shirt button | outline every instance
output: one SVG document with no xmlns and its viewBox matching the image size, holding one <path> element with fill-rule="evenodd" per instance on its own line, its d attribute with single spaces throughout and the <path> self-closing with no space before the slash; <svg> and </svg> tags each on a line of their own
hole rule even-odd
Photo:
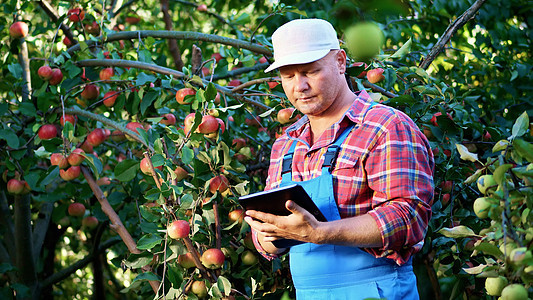
<svg viewBox="0 0 533 300">
<path fill-rule="evenodd" d="M 309 157 L 311 156 L 311 153 L 307 153 L 306 156 Z"/>
</svg>

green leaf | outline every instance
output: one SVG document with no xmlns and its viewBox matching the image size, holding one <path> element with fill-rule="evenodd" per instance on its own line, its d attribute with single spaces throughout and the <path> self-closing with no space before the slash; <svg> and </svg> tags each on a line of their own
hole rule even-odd
<svg viewBox="0 0 533 300">
<path fill-rule="evenodd" d="M 139 168 L 139 164 L 136 160 L 127 159 L 117 164 L 114 171 L 115 177 L 117 179 L 120 181 L 125 182 L 129 181 L 135 178 L 138 172 Z"/>
<path fill-rule="evenodd" d="M 139 207 L 141 215 L 146 221 L 151 222 L 155 222 L 159 220 L 160 218 L 161 217 L 157 215 L 152 212 L 152 210 L 143 205 Z M 147 233 L 149 233 L 148 231 Z"/>
<path fill-rule="evenodd" d="M 475 267 L 467 268 L 463 268 L 463 270 L 467 273 L 471 275 L 474 275 L 482 273 L 483 271 L 483 270 L 488 266 L 483 264 Z"/>
<path fill-rule="evenodd" d="M 88 164 L 92 171 L 96 179 L 100 178 L 99 177 L 99 174 L 102 172 L 103 168 L 102 162 L 101 162 L 99 158 L 98 158 L 92 154 L 80 154 L 85 157 L 86 163 Z"/>
<path fill-rule="evenodd" d="M 485 254 L 494 256 L 494 257 L 498 258 L 502 258 L 503 256 L 503 254 L 498 247 L 494 245 L 487 242 L 483 242 L 473 248 L 476 250 L 480 251 Z"/>
<path fill-rule="evenodd" d="M 465 145 L 460 144 L 456 144 L 456 147 L 460 155 L 460 159 L 469 161 L 474 162 L 478 161 L 478 155 L 474 153 L 469 152 Z"/>
<path fill-rule="evenodd" d="M 513 141 L 513 146 L 517 153 L 521 156 L 525 158 L 530 162 L 533 162 L 533 144 L 530 143 L 522 139 L 518 138 Z"/>
<path fill-rule="evenodd" d="M 32 103 L 28 102 L 24 102 L 19 104 L 19 110 L 24 116 L 29 117 L 33 117 L 37 116 L 37 112 L 35 107 Z"/>
<path fill-rule="evenodd" d="M 194 157 L 194 150 L 188 147 L 183 147 L 181 151 L 181 158 L 183 163 L 187 165 L 191 163 L 193 161 Z"/>
<path fill-rule="evenodd" d="M 22 78 L 22 67 L 19 65 L 21 64 L 13 63 L 15 64 L 10 64 L 8 67 L 8 69 L 13 76 L 18 79 L 21 78 Z"/>
<path fill-rule="evenodd" d="M 152 75 L 149 75 L 143 72 L 142 72 L 137 76 L 136 85 L 143 85 L 147 83 L 155 82 L 156 81 L 156 77 Z"/>
<path fill-rule="evenodd" d="M 143 116 L 147 108 L 151 106 L 154 100 L 159 96 L 160 96 L 160 93 L 156 91 L 150 90 L 144 96 L 141 102 L 141 113 Z"/>
<path fill-rule="evenodd" d="M 493 153 L 505 150 L 507 148 L 510 143 L 508 140 L 500 140 L 493 146 L 492 151 Z"/>
<path fill-rule="evenodd" d="M 127 267 L 137 269 L 137 268 L 141 268 L 145 266 L 150 263 L 153 259 L 153 255 L 141 254 L 131 254 L 128 259 L 124 261 L 124 263 Z"/>
<path fill-rule="evenodd" d="M 470 237 L 478 236 L 479 235 L 475 234 L 473 230 L 463 225 L 459 225 L 452 228 L 443 228 L 437 232 L 447 237 L 453 238 Z"/>
<path fill-rule="evenodd" d="M 526 132 L 529 126 L 529 118 L 527 112 L 523 112 L 521 116 L 518 117 L 514 124 L 512 128 L 512 136 L 509 138 L 512 139 L 521 136 Z"/>
<path fill-rule="evenodd" d="M 0 132 L 0 139 L 2 139 L 6 140 L 8 146 L 12 148 L 18 148 L 19 146 L 19 140 L 17 135 L 11 130 L 5 129 L 1 129 Z"/>
<path fill-rule="evenodd" d="M 140 238 L 137 244 L 137 248 L 141 250 L 146 250 L 151 249 L 157 245 L 161 243 L 162 239 L 159 235 L 153 234 L 149 234 L 145 235 Z"/>
<path fill-rule="evenodd" d="M 500 165 L 493 173 L 493 178 L 496 182 L 498 185 L 502 185 L 505 179 L 505 174 L 507 171 L 508 170 L 514 166 L 511 164 L 502 164 L 504 165 Z"/>
<path fill-rule="evenodd" d="M 402 47 L 395 52 L 395 53 L 390 56 L 390 58 L 399 58 L 404 56 L 410 52 L 411 47 L 412 43 L 412 39 L 410 37 L 409 39 L 405 44 L 401 46 Z"/>
</svg>

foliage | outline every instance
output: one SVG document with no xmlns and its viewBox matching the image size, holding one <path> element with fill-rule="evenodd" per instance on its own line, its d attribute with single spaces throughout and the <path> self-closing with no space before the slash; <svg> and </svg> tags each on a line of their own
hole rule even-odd
<svg viewBox="0 0 533 300">
<path fill-rule="evenodd" d="M 198 297 L 189 290 L 194 280 L 205 280 L 211 298 L 264 299 L 294 296 L 286 257 L 269 262 L 263 258 L 248 266 L 241 257 L 250 249 L 248 225 L 230 219 L 229 212 L 238 209 L 237 197 L 263 189 L 271 144 L 283 128 L 276 119 L 277 110 L 290 106 L 276 80 L 262 71 L 267 65 L 262 58 L 271 59 L 269 36 L 283 22 L 304 16 L 324 18 L 332 21 L 342 40 L 345 29 L 359 21 L 376 21 L 387 39 L 380 55 L 368 62 L 368 69 L 384 68 L 385 80 L 375 85 L 357 76 L 365 67 L 349 67 L 355 87 L 369 90 L 375 100 L 402 109 L 419 125 L 429 139 L 436 160 L 434 212 L 423 250 L 414 258 L 422 298 L 488 297 L 484 290 L 484 277 L 505 276 L 509 282 L 525 284 L 531 291 L 531 166 L 532 131 L 529 119 L 533 112 L 530 91 L 532 61 L 530 50 L 532 5 L 516 0 L 506 1 L 486 0 L 474 18 L 457 30 L 441 54 L 426 68 L 418 67 L 449 26 L 475 2 L 452 0 L 422 1 L 283 1 L 277 2 L 211 1 L 206 12 L 198 9 L 199 4 L 182 1 L 131 1 L 118 8 L 115 2 L 75 1 L 7 1 L 3 2 L 0 51 L 3 62 L 0 84 L 0 151 L 1 193 L 0 294 L 2 298 L 70 297 L 145 298 L 156 295 Z M 178 256 L 194 249 L 200 253 L 212 247 L 224 249 L 227 258 L 221 269 L 187 268 L 178 264 Z M 82 176 L 68 182 L 59 177 L 60 169 L 49 162 L 51 153 L 70 154 L 76 147 L 85 147 Z M 166 233 L 167 224 L 176 219 L 188 220 L 191 226 L 190 242 L 170 239 Z M 194 131 L 207 113 L 222 120 L 226 128 L 208 136 Z M 100 223 L 94 230 L 82 225 L 82 217 L 68 216 L 68 206 L 74 202 L 86 205 L 85 216 L 95 216 Z M 43 65 L 61 69 L 64 78 L 58 86 L 39 77 L 38 70 Z M 9 27 L 15 19 L 29 23 L 29 35 L 23 39 L 9 38 Z M 229 179 L 229 190 L 210 192 L 210 180 L 221 173 Z M 480 219 L 473 210 L 474 201 L 483 196 L 490 205 L 488 218 Z M 107 130 L 104 143 L 90 147 L 83 144 L 96 128 Z M 30 187 L 19 194 L 6 193 L 9 179 L 22 179 Z M 475 184 L 480 175 L 492 175 L 496 183 L 483 195 Z M 37 133 L 43 124 L 55 124 L 59 136 L 44 141 Z M 175 92 L 186 87 L 196 90 L 190 104 L 178 104 Z M 81 23 L 68 20 L 68 9 L 82 6 L 86 17 Z M 153 176 L 139 172 L 142 157 L 151 157 Z M 89 101 L 83 91 L 89 83 L 99 87 L 97 98 Z M 507 246 L 513 244 L 523 250 L 525 258 L 517 262 Z M 114 91 L 118 97 L 113 105 L 103 105 L 104 93 Z M 60 118 L 66 114 L 77 116 L 76 123 L 60 125 Z M 125 127 L 130 121 L 143 124 L 137 135 Z M 100 78 L 101 70 L 112 66 L 114 74 L 109 80 Z M 163 115 L 171 113 L 177 120 L 177 124 L 162 124 Z M 176 167 L 183 167 L 189 175 L 178 181 Z M 188 129 L 184 118 L 194 112 L 193 127 Z M 69 35 L 75 45 L 66 47 L 64 37 Z M 215 53 L 223 57 L 217 61 L 211 57 Z"/>
</svg>

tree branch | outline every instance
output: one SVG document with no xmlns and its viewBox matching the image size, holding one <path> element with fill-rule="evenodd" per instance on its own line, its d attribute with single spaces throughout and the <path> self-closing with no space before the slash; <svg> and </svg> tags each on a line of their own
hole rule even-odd
<svg viewBox="0 0 533 300">
<path fill-rule="evenodd" d="M 109 34 L 105 40 L 100 36 L 96 41 L 92 40 L 87 42 L 88 47 L 93 47 L 97 44 L 122 40 L 135 40 L 141 38 L 152 37 L 156 38 L 184 40 L 201 41 L 224 44 L 238 48 L 246 49 L 256 53 L 265 55 L 272 56 L 271 52 L 268 48 L 261 45 L 243 41 L 238 39 L 234 39 L 211 34 L 206 34 L 197 32 L 183 31 L 153 30 L 142 30 L 138 31 L 125 31 Z M 80 44 L 70 47 L 66 52 L 71 55 L 75 52 L 80 50 Z"/>
<path fill-rule="evenodd" d="M 2 192 L 2 196 L 0 199 L 0 223 L 5 230 L 4 237 L 3 237 L 8 254 L 11 258 L 10 263 L 15 264 L 16 250 L 14 246 L 15 245 L 14 226 L 12 219 L 11 213 L 9 209 L 6 195 L 4 190 Z"/>
<path fill-rule="evenodd" d="M 37 1 L 40 7 L 41 7 L 54 23 L 58 21 L 59 20 L 58 13 L 48 2 L 44 1 Z M 77 40 L 72 33 L 69 27 L 63 23 L 61 23 L 60 26 L 61 29 L 65 35 L 72 43 L 77 44 Z"/>
<path fill-rule="evenodd" d="M 46 235 L 48 230 L 51 217 L 53 210 L 53 204 L 48 202 L 44 202 L 41 207 L 40 214 L 39 212 L 38 219 L 34 222 L 33 239 L 33 257 L 39 257 L 44 241 Z"/>
<path fill-rule="evenodd" d="M 371 88 L 374 92 L 378 92 L 390 98 L 394 98 L 399 96 L 386 90 L 380 87 L 365 80 L 364 82 L 363 80 L 363 86 L 367 88 Z"/>
<path fill-rule="evenodd" d="M 111 222 L 110 227 L 117 232 L 127 247 L 130 252 L 136 254 L 140 254 L 141 252 L 137 247 L 135 242 L 121 221 L 120 218 L 111 206 L 103 192 L 98 185 L 94 179 L 91 172 L 87 168 L 82 166 L 81 170 L 85 178 L 94 194 L 98 200 L 101 206 L 102 211 L 107 215 Z M 149 281 L 149 282 L 156 295 L 159 288 L 159 281 Z M 143 271 L 147 272 L 151 272 L 151 268 L 148 264 L 147 266 L 143 267 Z"/>
<path fill-rule="evenodd" d="M 41 282 L 41 288 L 44 288 L 50 285 L 52 285 L 63 280 L 78 270 L 88 265 L 93 259 L 95 255 L 98 255 L 103 252 L 107 249 L 120 242 L 120 240 L 116 237 L 111 238 L 100 245 L 97 250 L 91 253 L 82 259 L 78 261 L 66 268 L 58 272 L 53 274 L 49 277 L 45 279 Z"/>
<path fill-rule="evenodd" d="M 181 52 L 176 39 L 168 39 L 168 43 L 169 51 L 174 61 L 175 69 L 180 70 L 183 68 L 184 64 L 181 58 Z M 163 19 L 165 26 L 165 30 L 171 31 L 173 28 L 172 24 L 173 24 L 172 18 L 169 12 L 169 0 L 160 0 L 161 6 L 161 10 L 163 14 Z"/>
<path fill-rule="evenodd" d="M 20 282 L 28 287 L 33 299 L 33 296 L 37 286 L 37 276 L 35 266 L 35 258 L 33 255 L 33 250 L 31 226 L 30 194 L 18 197 L 14 202 L 15 230 L 15 235 L 17 238 L 15 239 L 16 255 L 16 265 L 18 270 Z"/>
<path fill-rule="evenodd" d="M 171 75 L 178 78 L 186 78 L 185 74 L 181 72 L 168 68 L 159 66 L 158 65 L 135 61 L 124 60 L 118 59 L 105 59 L 101 60 L 97 59 L 89 59 L 76 62 L 77 65 L 81 67 L 107 66 L 114 67 L 131 67 L 150 71 L 165 75 Z M 248 98 L 243 95 L 232 92 L 232 90 L 213 83 L 218 91 L 228 96 L 232 97 L 236 99 L 253 105 L 261 109 L 266 110 L 271 109 L 264 104 L 254 100 Z M 206 85 L 210 82 L 206 80 L 202 80 L 203 84 Z"/>
<path fill-rule="evenodd" d="M 22 69 L 23 84 L 22 89 L 22 101 L 25 102 L 29 100 L 31 95 L 31 75 L 29 63 L 28 51 L 28 47 L 26 42 L 24 38 L 20 38 L 20 50 L 18 56 L 19 63 Z"/>
<path fill-rule="evenodd" d="M 425 69 L 429 67 L 432 62 L 443 49 L 450 40 L 453 35 L 465 24 L 474 16 L 486 0 L 478 0 L 459 17 L 451 24 L 448 27 L 430 51 L 427 57 L 420 63 L 419 67 Z"/>
</svg>

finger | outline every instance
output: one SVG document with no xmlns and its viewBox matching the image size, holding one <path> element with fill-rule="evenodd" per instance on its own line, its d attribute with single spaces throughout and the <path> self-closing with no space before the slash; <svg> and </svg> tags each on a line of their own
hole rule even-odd
<svg viewBox="0 0 533 300">
<path fill-rule="evenodd" d="M 250 226 L 252 229 L 265 235 L 271 235 L 277 231 L 278 229 L 277 227 L 271 224 L 258 221 L 248 216 L 247 215 L 244 219 Z"/>
<path fill-rule="evenodd" d="M 278 216 L 271 214 L 253 210 L 247 210 L 246 213 L 246 215 L 251 217 L 254 219 L 259 220 L 266 223 L 275 223 Z"/>
<path fill-rule="evenodd" d="M 292 213 L 298 213 L 303 214 L 307 211 L 293 201 L 291 200 L 287 200 L 285 204 L 286 208 Z"/>
</svg>

